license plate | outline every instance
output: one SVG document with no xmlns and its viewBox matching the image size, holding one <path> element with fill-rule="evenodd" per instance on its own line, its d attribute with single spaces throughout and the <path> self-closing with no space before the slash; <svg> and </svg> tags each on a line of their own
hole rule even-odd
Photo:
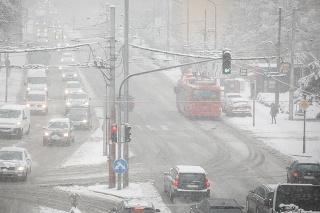
<svg viewBox="0 0 320 213">
<path fill-rule="evenodd" d="M 198 188 L 198 185 L 187 185 L 188 188 Z"/>
<path fill-rule="evenodd" d="M 314 179 L 314 176 L 304 176 L 304 178 L 310 180 L 310 179 Z"/>
<path fill-rule="evenodd" d="M 54 135 L 50 138 L 53 140 L 60 140 L 60 137 L 58 135 Z"/>
</svg>

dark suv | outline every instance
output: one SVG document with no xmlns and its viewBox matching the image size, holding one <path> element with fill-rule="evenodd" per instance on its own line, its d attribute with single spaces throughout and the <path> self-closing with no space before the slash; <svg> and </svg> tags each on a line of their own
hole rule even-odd
<svg viewBox="0 0 320 213">
<path fill-rule="evenodd" d="M 238 204 L 235 199 L 219 198 L 205 198 L 199 203 L 191 206 L 190 213 L 243 213 L 242 209 L 244 208 Z"/>
<path fill-rule="evenodd" d="M 320 184 L 320 163 L 317 161 L 313 160 L 309 160 L 305 159 L 307 160 L 297 160 L 293 162 L 290 166 L 291 167 L 287 167 L 287 182 L 290 183 L 305 183 L 316 184 Z"/>
<path fill-rule="evenodd" d="M 86 108 L 81 108 L 74 107 L 70 108 L 66 117 L 70 119 L 72 123 L 74 128 L 85 129 L 90 129 L 92 126 L 92 117 L 90 113 L 90 110 Z"/>
<path fill-rule="evenodd" d="M 114 208 L 109 211 L 109 212 L 120 213 L 153 213 L 160 212 L 160 210 L 155 208 L 153 204 L 150 202 L 145 200 L 139 199 L 125 199 L 121 201 L 117 208 Z"/>
<path fill-rule="evenodd" d="M 164 183 L 164 191 L 169 193 L 170 200 L 173 202 L 175 197 L 179 197 L 195 199 L 200 200 L 204 198 L 210 198 L 210 183 L 207 178 L 206 172 L 202 167 L 198 166 L 179 165 L 172 168 L 169 172 L 165 172 Z"/>
</svg>

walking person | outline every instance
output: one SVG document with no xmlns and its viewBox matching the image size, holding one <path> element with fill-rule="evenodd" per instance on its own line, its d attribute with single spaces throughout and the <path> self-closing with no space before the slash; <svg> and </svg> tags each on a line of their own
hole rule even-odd
<svg viewBox="0 0 320 213">
<path fill-rule="evenodd" d="M 276 116 L 278 112 L 278 111 L 274 103 L 271 104 L 270 114 L 272 118 L 272 123 L 270 124 L 273 124 L 273 121 L 276 125 Z"/>
</svg>

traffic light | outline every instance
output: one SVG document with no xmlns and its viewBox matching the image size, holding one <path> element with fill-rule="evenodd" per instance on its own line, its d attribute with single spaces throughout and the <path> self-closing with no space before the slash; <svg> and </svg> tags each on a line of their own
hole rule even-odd
<svg viewBox="0 0 320 213">
<path fill-rule="evenodd" d="M 224 74 L 231 74 L 231 52 L 228 50 L 223 50 L 223 57 L 222 72 Z"/>
<path fill-rule="evenodd" d="M 131 125 L 127 123 L 125 125 L 125 142 L 130 142 L 131 140 L 130 135 L 131 137 L 131 131 L 130 133 L 131 129 Z"/>
<path fill-rule="evenodd" d="M 117 141 L 117 125 L 116 124 L 112 124 L 111 127 L 111 141 L 114 143 L 118 142 Z"/>
</svg>

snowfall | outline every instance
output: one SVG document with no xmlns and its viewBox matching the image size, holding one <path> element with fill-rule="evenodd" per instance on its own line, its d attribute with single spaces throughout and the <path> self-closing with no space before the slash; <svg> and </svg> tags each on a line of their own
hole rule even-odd
<svg viewBox="0 0 320 213">
<path fill-rule="evenodd" d="M 245 131 L 259 138 L 267 149 L 280 151 L 282 155 L 291 159 L 308 158 L 312 158 L 320 160 L 320 120 L 315 119 L 316 115 L 320 112 L 320 106 L 316 103 L 311 103 L 306 112 L 307 121 L 305 127 L 306 142 L 305 153 L 303 153 L 303 133 L 304 121 L 303 116 L 298 116 L 294 115 L 294 120 L 289 120 L 288 114 L 278 114 L 277 119 L 277 124 L 271 124 L 270 109 L 267 103 L 274 102 L 274 94 L 259 94 L 258 98 L 256 101 L 255 125 L 253 125 L 253 118 L 233 117 L 226 117 L 223 113 L 222 120 L 235 127 Z M 153 202 L 156 208 L 161 209 L 161 212 L 168 213 L 170 212 L 169 208 L 162 202 L 161 197 L 152 182 L 143 182 L 141 183 L 130 183 L 128 187 L 118 190 L 117 187 L 111 189 L 106 185 L 78 186 L 80 185 L 70 186 L 64 186 L 54 187 L 58 190 L 61 190 L 81 195 L 101 197 L 118 201 L 124 198 L 142 198 Z M 86 142 L 76 151 L 70 157 L 61 167 L 67 167 L 97 164 L 107 164 L 107 156 L 103 156 L 103 149 L 102 132 L 101 128 L 97 128 Z M 12 69 L 8 82 L 8 102 L 15 103 L 21 83 L 21 69 Z M 4 105 L 5 89 L 5 76 L 2 68 L 0 72 L 0 105 Z M 25 58 L 24 54 L 15 53 L 10 55 L 11 65 L 22 65 Z M 179 69 L 164 72 L 173 82 L 177 82 L 181 73 Z M 45 207 L 39 207 L 39 212 L 48 213 L 60 213 L 65 212 Z M 288 93 L 280 94 L 280 101 L 283 108 L 286 108 L 285 103 L 288 103 Z M 102 117 L 102 109 L 95 108 L 96 117 Z M 247 95 L 247 89 L 244 89 L 243 96 Z M 99 124 L 102 125 L 102 119 Z M 129 156 L 133 156 L 132 152 Z M 81 211 L 77 208 L 77 212 Z"/>
</svg>

